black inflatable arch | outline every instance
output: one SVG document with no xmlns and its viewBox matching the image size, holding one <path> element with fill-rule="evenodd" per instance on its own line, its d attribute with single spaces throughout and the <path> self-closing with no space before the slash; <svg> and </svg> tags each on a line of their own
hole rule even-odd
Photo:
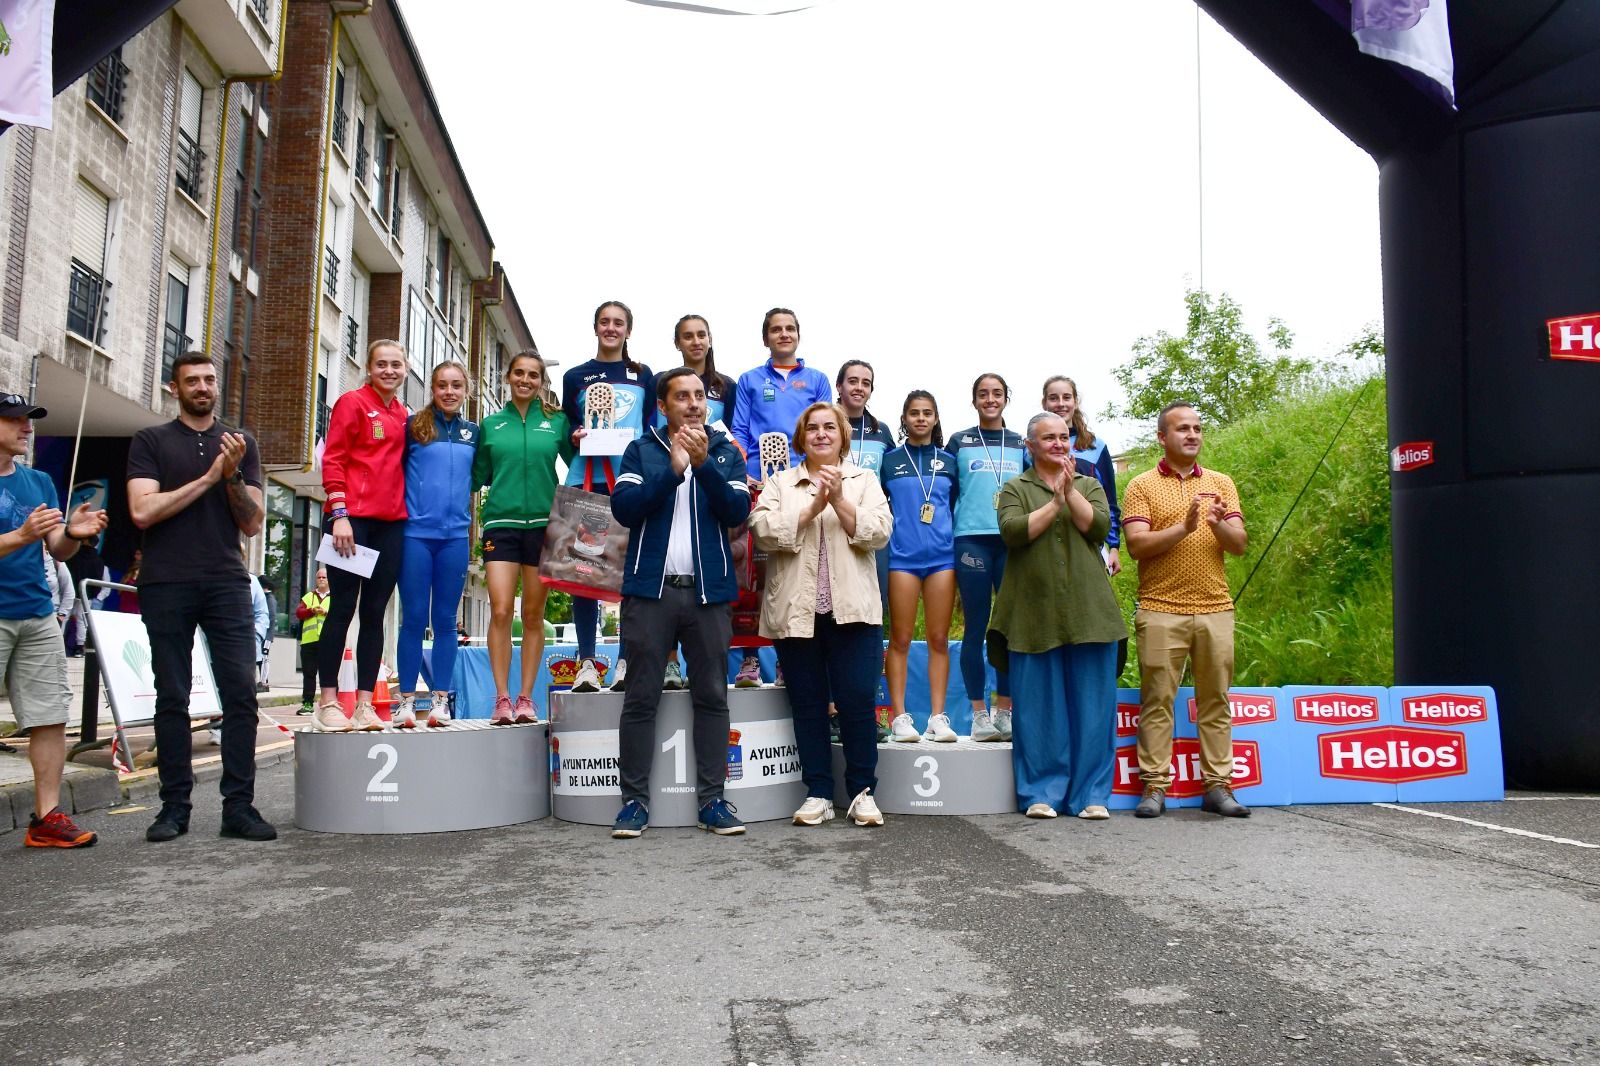
<svg viewBox="0 0 1600 1066">
<path fill-rule="evenodd" d="M 1600 312 L 1600 4 L 1592 0 L 1450 0 L 1459 113 L 1448 111 L 1395 66 L 1359 54 L 1349 36 L 1349 0 L 1195 0 L 1205 11 L 1379 163 L 1390 443 L 1433 442 L 1432 464 L 1392 474 L 1396 669 L 1398 683 L 1487 683 L 1499 693 L 1508 780 L 1523 787 L 1600 788 L 1600 363 L 1551 358 L 1547 319 Z"/>
</svg>

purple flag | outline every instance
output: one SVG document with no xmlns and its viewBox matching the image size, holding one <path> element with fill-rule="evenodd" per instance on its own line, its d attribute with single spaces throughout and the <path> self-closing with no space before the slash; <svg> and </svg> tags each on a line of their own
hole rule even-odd
<svg viewBox="0 0 1600 1066">
<path fill-rule="evenodd" d="M 1362 53 L 1403 65 L 1423 75 L 1437 85 L 1440 93 L 1449 104 L 1455 105 L 1454 68 L 1446 0 L 1351 0 L 1351 29 Z"/>
<path fill-rule="evenodd" d="M 45 128 L 51 127 L 53 25 L 55 0 L 0 0 L 0 120 Z"/>
</svg>

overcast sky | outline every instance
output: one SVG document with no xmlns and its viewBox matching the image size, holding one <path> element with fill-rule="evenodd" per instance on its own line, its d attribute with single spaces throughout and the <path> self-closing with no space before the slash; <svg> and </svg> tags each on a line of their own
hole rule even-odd
<svg viewBox="0 0 1600 1066">
<path fill-rule="evenodd" d="M 1056 372 L 1076 377 L 1092 420 L 1119 450 L 1147 429 L 1098 418 L 1117 390 L 1110 373 L 1142 334 L 1183 328 L 1182 292 L 1200 276 L 1197 224 L 1196 6 L 1189 0 L 981 0 L 835 0 L 816 9 L 771 18 L 704 15 L 613 0 L 475 0 L 470 9 L 444 0 L 401 0 L 456 146 L 541 351 L 570 366 L 593 355 L 592 310 L 606 298 L 627 301 L 637 316 L 631 351 L 659 371 L 678 362 L 670 334 L 679 315 L 695 311 L 711 321 L 719 367 L 734 376 L 761 361 L 760 318 L 774 304 L 795 308 L 802 324 L 801 356 L 831 376 L 845 358 L 865 358 L 877 367 L 876 414 L 895 417 L 908 388 L 932 388 L 947 432 L 972 424 L 970 384 L 979 371 L 1000 370 L 1014 387 L 1013 426 L 1037 409 L 1043 377 Z M 1205 286 L 1238 298 L 1261 336 L 1269 314 L 1286 319 L 1306 356 L 1324 358 L 1381 317 L 1376 166 L 1207 18 L 1199 30 L 1203 71 Z"/>
</svg>

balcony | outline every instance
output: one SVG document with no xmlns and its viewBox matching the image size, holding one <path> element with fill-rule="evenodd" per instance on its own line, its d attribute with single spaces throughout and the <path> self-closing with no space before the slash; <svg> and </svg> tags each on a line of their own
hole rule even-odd
<svg viewBox="0 0 1600 1066">
<path fill-rule="evenodd" d="M 196 36 L 203 47 L 227 75 L 266 76 L 274 72 L 276 61 L 275 35 L 278 26 L 273 18 L 273 0 L 178 0 L 175 10 Z"/>
<path fill-rule="evenodd" d="M 332 143 L 342 152 L 346 152 L 346 137 L 348 132 L 349 114 L 347 110 L 341 108 L 334 113 L 332 128 Z"/>
<path fill-rule="evenodd" d="M 121 51 L 120 47 L 109 54 L 91 69 L 87 77 L 86 91 L 88 99 L 116 123 L 121 123 L 123 116 L 123 107 L 127 76 L 130 69 L 121 61 Z"/>
<path fill-rule="evenodd" d="M 71 262 L 67 329 L 98 346 L 104 339 L 106 313 L 111 283 L 75 259 Z"/>
<path fill-rule="evenodd" d="M 203 167 L 207 155 L 189 133 L 180 129 L 177 134 L 175 177 L 175 186 L 198 204 L 202 197 Z"/>
<path fill-rule="evenodd" d="M 316 418 L 315 439 L 320 440 L 326 439 L 332 409 L 325 403 L 319 401 L 316 406 Z"/>
<path fill-rule="evenodd" d="M 370 160 L 370 154 L 365 144 L 364 129 L 358 125 L 356 152 L 354 164 L 354 176 L 359 187 L 366 190 Z"/>
<path fill-rule="evenodd" d="M 324 294 L 336 303 L 338 302 L 338 296 L 341 260 L 331 248 L 325 250 L 326 257 L 324 267 Z"/>
<path fill-rule="evenodd" d="M 352 252 L 372 273 L 400 273 L 404 269 L 402 255 L 397 241 L 389 231 L 383 216 L 376 205 L 366 206 L 358 196 L 352 204 Z"/>
<path fill-rule="evenodd" d="M 173 365 L 178 357 L 191 349 L 193 340 L 186 335 L 181 327 L 172 323 L 167 323 L 164 327 L 164 332 L 161 381 L 166 382 L 172 380 Z"/>
</svg>

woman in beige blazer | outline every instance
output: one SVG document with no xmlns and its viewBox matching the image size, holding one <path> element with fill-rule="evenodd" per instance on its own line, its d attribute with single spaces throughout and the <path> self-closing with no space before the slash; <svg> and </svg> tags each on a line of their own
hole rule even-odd
<svg viewBox="0 0 1600 1066">
<path fill-rule="evenodd" d="M 804 409 L 797 423 L 792 445 L 804 462 L 768 480 L 749 520 L 755 543 L 769 555 L 759 633 L 774 641 L 787 686 L 807 798 L 794 817 L 796 824 L 817 825 L 833 817 L 834 787 L 828 724 L 829 697 L 836 703 L 850 804 L 846 815 L 859 825 L 882 825 L 884 820 L 871 794 L 876 784 L 875 686 L 882 669 L 882 606 L 874 553 L 888 542 L 892 521 L 888 504 L 875 473 L 844 462 L 849 446 L 848 420 L 838 405 L 820 401 Z"/>
</svg>

